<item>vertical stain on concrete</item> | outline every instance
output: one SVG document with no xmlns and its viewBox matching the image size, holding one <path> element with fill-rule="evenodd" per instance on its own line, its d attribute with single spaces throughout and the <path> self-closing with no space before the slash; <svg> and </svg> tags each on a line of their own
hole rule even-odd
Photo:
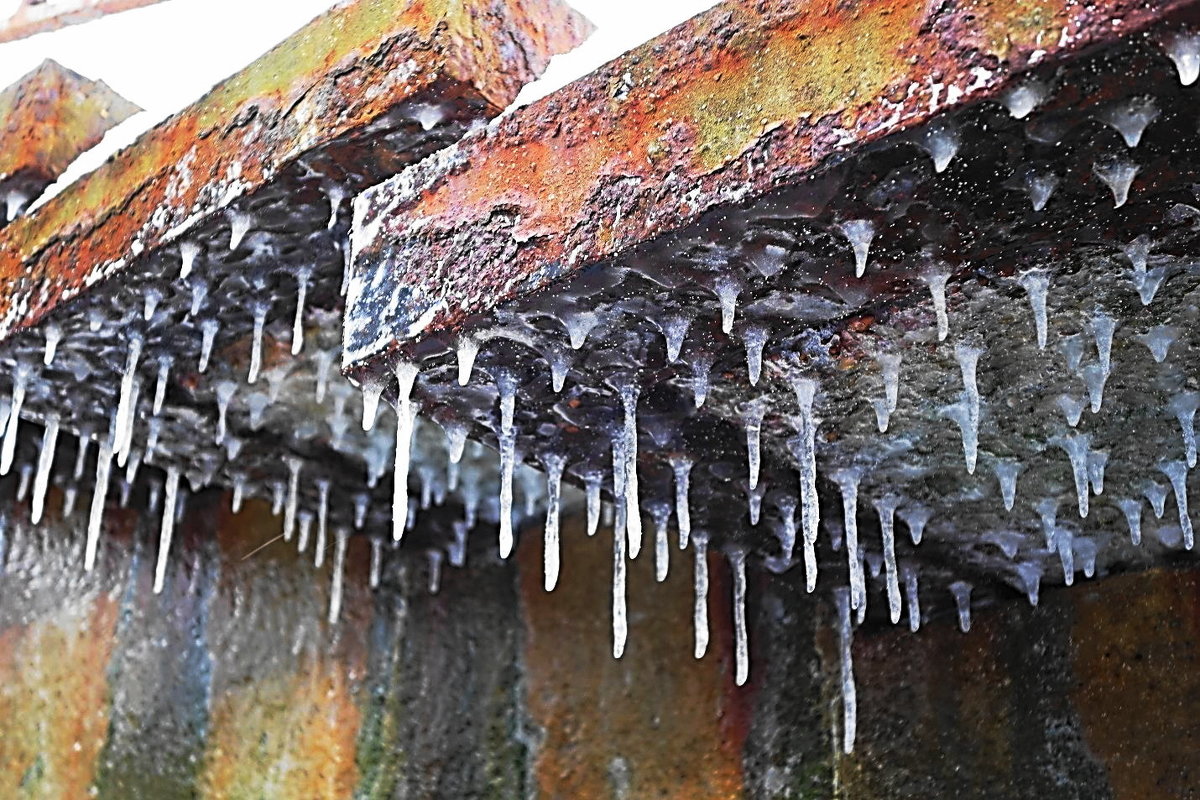
<svg viewBox="0 0 1200 800">
<path fill-rule="evenodd" d="M 558 586 L 552 594 L 543 591 L 541 537 L 538 531 L 527 531 L 520 544 L 521 596 L 526 635 L 524 658 L 527 702 L 532 721 L 542 730 L 533 772 L 538 796 L 546 798 L 675 798 L 691 800 L 744 797 L 741 757 L 744 730 L 733 685 L 729 643 L 729 595 L 720 581 L 714 584 L 710 614 L 715 635 L 707 657 L 697 662 L 692 655 L 692 554 L 672 548 L 670 577 L 661 585 L 654 580 L 653 553 L 649 549 L 629 564 L 628 599 L 629 639 L 623 659 L 614 662 L 611 653 L 611 529 L 588 539 L 578 518 L 565 521 L 562 530 L 562 571 Z"/>
</svg>

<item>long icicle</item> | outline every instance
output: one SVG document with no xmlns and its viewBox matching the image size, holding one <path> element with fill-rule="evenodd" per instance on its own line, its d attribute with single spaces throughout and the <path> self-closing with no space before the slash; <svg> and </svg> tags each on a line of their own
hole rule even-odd
<svg viewBox="0 0 1200 800">
<path fill-rule="evenodd" d="M 396 365 L 395 372 L 398 382 L 397 405 L 397 418 L 392 516 L 392 533 L 393 541 L 398 542 L 402 539 L 407 526 L 408 512 L 408 482 L 415 417 L 411 394 L 419 370 L 417 364 L 402 360 Z"/>
<path fill-rule="evenodd" d="M 546 592 L 553 591 L 558 581 L 560 569 L 560 552 L 559 529 L 560 505 L 562 478 L 566 460 L 562 455 L 551 453 L 543 458 L 547 476 L 547 513 L 544 528 L 544 584 Z"/>
<path fill-rule="evenodd" d="M 705 656 L 709 642 L 709 633 L 707 600 L 709 584 L 707 558 L 707 534 L 702 531 L 697 531 L 691 536 L 694 558 L 694 657 L 699 660 Z"/>
<path fill-rule="evenodd" d="M 738 549 L 728 554 L 733 574 L 733 602 L 735 637 L 735 655 L 736 685 L 741 686 L 747 682 L 749 670 L 749 656 L 745 604 L 746 586 L 745 553 Z"/>
<path fill-rule="evenodd" d="M 115 437 L 115 420 L 105 437 L 100 444 L 97 460 L 97 475 L 93 492 L 85 550 L 84 564 L 85 570 L 90 572 L 94 567 L 111 469 Z"/>
<path fill-rule="evenodd" d="M 60 426 L 60 422 L 58 416 L 52 416 L 47 419 L 41 447 L 33 490 L 31 517 L 31 522 L 36 525 L 40 522 L 44 508 L 44 502 L 50 478 Z"/>
<path fill-rule="evenodd" d="M 515 407 L 516 378 L 508 372 L 501 372 L 496 379 L 499 394 L 500 416 L 500 430 L 498 436 L 501 476 L 500 497 L 499 544 L 500 555 L 503 560 L 511 554 L 514 544 L 512 513 L 513 489 L 513 475 L 515 467 L 515 455 L 516 433 L 514 425 Z"/>
<path fill-rule="evenodd" d="M 613 649 L 613 657 L 618 659 L 622 657 L 624 651 L 628 633 L 626 598 L 626 541 L 623 531 L 617 527 L 613 528 L 613 576 L 612 599 Z"/>
<path fill-rule="evenodd" d="M 11 469 L 14 457 L 21 412 L 30 375 L 32 370 L 28 366 L 18 363 L 14 373 L 13 382 L 12 398 L 3 440 L 0 451 L 0 475 L 7 475 Z"/>
<path fill-rule="evenodd" d="M 624 415 L 624 422 L 622 434 L 624 442 L 623 451 L 626 463 L 624 484 L 626 501 L 626 520 L 629 554 L 630 558 L 636 558 L 640 552 L 642 541 L 642 527 L 638 480 L 638 441 L 636 409 L 638 400 L 638 386 L 631 381 L 621 387 L 620 394 Z"/>
<path fill-rule="evenodd" d="M 835 592 L 838 616 L 838 624 L 841 658 L 841 678 L 844 716 L 843 727 L 843 751 L 848 754 L 853 752 L 856 735 L 857 721 L 857 701 L 853 670 L 852 653 L 853 633 L 851 625 L 850 593 L 844 588 L 837 588 Z"/>
<path fill-rule="evenodd" d="M 179 468 L 171 466 L 167 470 L 160 537 L 153 587 L 154 594 L 161 594 L 164 585 L 169 553 L 175 522 L 177 497 L 180 475 Z"/>
</svg>

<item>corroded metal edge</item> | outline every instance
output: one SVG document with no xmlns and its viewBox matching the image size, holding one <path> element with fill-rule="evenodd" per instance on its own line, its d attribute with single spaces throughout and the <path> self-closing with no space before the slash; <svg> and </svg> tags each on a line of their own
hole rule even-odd
<svg viewBox="0 0 1200 800">
<path fill-rule="evenodd" d="M 48 7 L 43 3 L 37 3 L 33 0 L 26 0 L 10 18 L 0 20 L 0 43 L 9 42 L 76 24 L 86 23 L 104 16 L 155 4 L 163 0 L 66 0 L 59 0 Z"/>
</svg>

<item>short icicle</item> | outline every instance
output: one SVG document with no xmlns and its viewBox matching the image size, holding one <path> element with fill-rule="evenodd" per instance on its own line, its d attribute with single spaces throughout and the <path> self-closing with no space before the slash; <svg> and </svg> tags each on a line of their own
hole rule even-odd
<svg viewBox="0 0 1200 800">
<path fill-rule="evenodd" d="M 1181 461 L 1172 461 L 1160 464 L 1159 469 L 1169 480 L 1175 495 L 1179 519 L 1179 524 L 1183 534 L 1183 541 L 1185 549 L 1190 550 L 1194 548 L 1194 532 L 1188 509 L 1187 482 L 1188 471 L 1185 463 Z"/>
<path fill-rule="evenodd" d="M 691 531 L 690 498 L 690 473 L 694 463 L 692 459 L 684 455 L 675 455 L 670 458 L 670 462 L 674 476 L 676 512 L 676 521 L 678 532 L 680 549 L 686 549 L 689 543 Z"/>
<path fill-rule="evenodd" d="M 309 282 L 312 272 L 312 267 L 305 267 L 297 271 L 297 292 L 296 309 L 294 318 L 291 351 L 292 355 L 299 355 L 303 348 L 304 336 L 303 318 L 304 314 Z"/>
<path fill-rule="evenodd" d="M 335 546 L 333 567 L 331 579 L 330 599 L 328 613 L 328 621 L 331 626 L 339 621 L 343 600 L 345 560 L 348 544 L 349 534 L 347 530 L 339 528 L 335 534 Z"/>
<path fill-rule="evenodd" d="M 270 301 L 258 301 L 253 306 L 253 332 L 251 357 L 247 380 L 250 385 L 256 383 L 261 369 L 262 359 L 263 337 L 266 317 L 270 307 Z"/>
<path fill-rule="evenodd" d="M 286 501 L 284 509 L 284 517 L 282 533 L 284 541 L 291 541 L 295 528 L 299 495 L 299 476 L 303 461 L 297 457 L 286 457 L 285 461 L 289 473 L 288 477 Z"/>
<path fill-rule="evenodd" d="M 965 581 L 956 581 L 948 587 L 954 597 L 957 609 L 960 630 L 965 633 L 970 631 L 971 626 L 970 600 L 972 588 L 971 584 Z"/>
</svg>

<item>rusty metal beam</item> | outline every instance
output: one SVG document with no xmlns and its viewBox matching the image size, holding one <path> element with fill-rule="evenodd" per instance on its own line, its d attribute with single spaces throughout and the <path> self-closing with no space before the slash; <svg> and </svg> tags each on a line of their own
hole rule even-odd
<svg viewBox="0 0 1200 800">
<path fill-rule="evenodd" d="M 1109 0 L 1090 4 L 993 0 L 956 4 L 931 4 L 914 0 L 872 0 L 863 3 L 730 0 L 625 55 L 391 182 L 366 192 L 357 202 L 356 271 L 365 279 L 384 273 L 384 284 L 405 298 L 394 306 L 379 292 L 354 292 L 343 363 L 352 371 L 419 339 L 455 330 L 469 318 L 517 297 L 528 296 L 590 266 L 629 255 L 638 247 L 725 205 L 746 203 L 781 185 L 800 181 L 834 157 L 920 125 L 935 115 L 997 94 L 1013 76 L 1036 64 L 1056 61 L 1117 37 L 1127 37 L 1189 3 L 1185 0 Z M 436 269 L 408 269 L 409 264 L 438 264 Z"/>
<path fill-rule="evenodd" d="M 75 158 L 98 143 L 107 131 L 140 110 L 137 106 L 121 97 L 101 81 L 92 81 L 50 60 L 46 61 L 0 93 L 0 200 L 7 199 L 8 215 L 0 214 L 0 225 L 35 198 L 62 173 Z"/>
</svg>

